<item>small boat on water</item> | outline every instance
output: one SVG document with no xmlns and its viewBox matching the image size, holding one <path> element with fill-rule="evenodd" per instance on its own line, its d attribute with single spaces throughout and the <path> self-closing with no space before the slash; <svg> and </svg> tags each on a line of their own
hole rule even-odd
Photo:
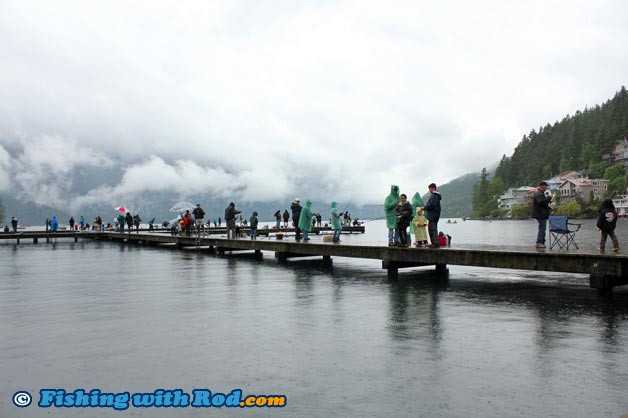
<svg viewBox="0 0 628 418">
<path fill-rule="evenodd" d="M 27 227 L 22 224 L 19 224 L 17 227 L 18 230 L 25 230 L 26 228 Z"/>
</svg>

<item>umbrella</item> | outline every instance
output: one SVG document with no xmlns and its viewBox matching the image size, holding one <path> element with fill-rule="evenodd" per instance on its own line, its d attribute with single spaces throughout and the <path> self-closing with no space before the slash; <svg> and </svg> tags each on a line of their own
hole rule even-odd
<svg viewBox="0 0 628 418">
<path fill-rule="evenodd" d="M 169 211 L 177 213 L 184 212 L 188 210 L 192 211 L 196 206 L 193 204 L 189 202 L 180 202 L 171 207 Z"/>
<path fill-rule="evenodd" d="M 118 207 L 114 208 L 114 210 L 121 212 L 127 212 L 127 209 L 123 206 Z"/>
</svg>

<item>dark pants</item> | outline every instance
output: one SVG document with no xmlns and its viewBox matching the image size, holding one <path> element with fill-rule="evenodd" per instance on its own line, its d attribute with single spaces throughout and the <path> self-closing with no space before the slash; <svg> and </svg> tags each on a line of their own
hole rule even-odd
<svg viewBox="0 0 628 418">
<path fill-rule="evenodd" d="M 402 246 L 407 246 L 408 242 L 407 226 L 400 225 L 399 224 L 397 228 L 397 232 L 399 239 L 399 244 Z"/>
<path fill-rule="evenodd" d="M 545 244 L 545 240 L 547 223 L 547 219 L 537 219 L 538 225 L 537 239 L 536 242 L 538 244 Z"/>
<path fill-rule="evenodd" d="M 300 240 L 301 238 L 301 230 L 298 226 L 299 222 L 299 217 L 295 218 L 293 218 L 293 220 L 295 227 L 296 233 L 295 238 L 296 240 Z"/>
<path fill-rule="evenodd" d="M 439 245 L 438 236 L 438 222 L 430 221 L 428 223 L 428 236 L 429 234 L 431 244 L 437 246 Z"/>
<path fill-rule="evenodd" d="M 602 231 L 601 234 L 600 249 L 604 249 L 607 238 L 608 237 L 610 236 L 613 246 L 614 249 L 619 248 L 619 244 L 615 234 L 614 231 Z"/>
<path fill-rule="evenodd" d="M 232 221 L 226 221 L 227 231 L 227 237 L 228 239 L 232 239 L 236 238 L 236 229 L 235 220 L 230 220 Z"/>
</svg>

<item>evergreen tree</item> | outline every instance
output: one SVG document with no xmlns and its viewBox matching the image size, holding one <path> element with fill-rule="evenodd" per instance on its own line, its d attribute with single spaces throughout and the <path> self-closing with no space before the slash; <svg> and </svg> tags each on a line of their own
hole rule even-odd
<svg viewBox="0 0 628 418">
<path fill-rule="evenodd" d="M 482 209 L 483 205 L 487 202 L 489 195 L 489 182 L 487 178 L 488 174 L 485 166 L 480 173 L 480 178 L 479 182 L 474 185 L 473 190 L 472 200 L 473 204 L 472 208 L 472 216 L 476 217 L 479 216 L 487 216 L 484 214 L 482 214 Z"/>
<path fill-rule="evenodd" d="M 540 177 L 546 178 L 563 171 L 589 168 L 592 172 L 590 177 L 599 178 L 605 167 L 601 156 L 610 153 L 616 140 L 628 137 L 628 92 L 623 85 L 612 99 L 603 104 L 577 111 L 572 116 L 567 115 L 560 121 L 540 127 L 537 131 L 533 129 L 521 139 L 512 156 L 503 156 L 496 170 L 496 176 L 503 178 L 506 188 L 536 183 Z"/>
</svg>

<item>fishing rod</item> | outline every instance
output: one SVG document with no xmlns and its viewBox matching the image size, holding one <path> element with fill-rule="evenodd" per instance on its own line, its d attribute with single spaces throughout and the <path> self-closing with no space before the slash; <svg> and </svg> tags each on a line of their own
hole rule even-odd
<svg viewBox="0 0 628 418">
<path fill-rule="evenodd" d="M 386 218 L 386 216 L 381 217 L 368 220 L 362 221 L 362 222 L 366 223 L 378 220 L 381 220 Z"/>
</svg>

